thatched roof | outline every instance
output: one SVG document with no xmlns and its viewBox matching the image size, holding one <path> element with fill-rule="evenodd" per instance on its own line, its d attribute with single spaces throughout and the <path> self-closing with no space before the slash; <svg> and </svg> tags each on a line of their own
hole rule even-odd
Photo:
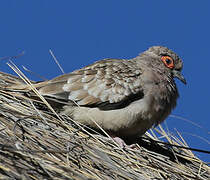
<svg viewBox="0 0 210 180">
<path fill-rule="evenodd" d="M 180 179 L 210 179 L 210 167 L 193 155 L 191 151 L 158 143 L 147 139 L 140 140 L 138 148 L 132 149 L 120 149 L 112 140 L 101 135 L 97 135 L 85 131 L 83 127 L 67 117 L 62 117 L 51 111 L 43 102 L 36 103 L 26 93 L 22 92 L 7 90 L 4 87 L 11 84 L 22 82 L 20 79 L 4 73 L 0 73 L 0 168 L 0 179 Z M 171 138 L 165 134 L 163 130 L 160 130 L 160 134 L 166 137 L 171 144 L 184 145 L 182 140 Z M 159 140 L 155 135 L 147 135 L 154 140 Z M 37 109 L 37 104 L 44 107 Z"/>
</svg>

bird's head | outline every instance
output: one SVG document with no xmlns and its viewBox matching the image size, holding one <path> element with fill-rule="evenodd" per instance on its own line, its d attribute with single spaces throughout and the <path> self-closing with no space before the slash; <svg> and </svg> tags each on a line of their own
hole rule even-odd
<svg viewBox="0 0 210 180">
<path fill-rule="evenodd" d="M 186 81 L 184 77 L 181 73 L 183 65 L 183 63 L 182 61 L 177 54 L 172 51 L 166 47 L 158 46 L 154 46 L 152 47 L 151 47 L 140 55 L 148 58 L 147 59 L 151 60 L 151 63 L 155 66 L 165 70 L 171 74 L 173 78 L 177 78 L 186 85 Z"/>
</svg>

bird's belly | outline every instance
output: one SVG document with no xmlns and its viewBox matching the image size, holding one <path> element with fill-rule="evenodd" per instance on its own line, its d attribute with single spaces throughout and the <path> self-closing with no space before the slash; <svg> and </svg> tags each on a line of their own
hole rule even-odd
<svg viewBox="0 0 210 180">
<path fill-rule="evenodd" d="M 97 128 L 98 125 L 107 131 L 115 132 L 120 135 L 123 136 L 131 136 L 137 134 L 141 135 L 145 133 L 149 128 L 151 128 L 156 121 L 156 117 L 158 114 L 158 112 L 155 112 L 151 105 L 151 100 L 146 98 L 143 98 L 143 99 L 136 101 L 132 103 L 128 106 L 124 108 L 120 109 L 104 111 L 97 108 L 79 107 L 75 107 L 71 114 L 74 120 L 79 121 L 79 122 L 92 127 Z"/>
</svg>

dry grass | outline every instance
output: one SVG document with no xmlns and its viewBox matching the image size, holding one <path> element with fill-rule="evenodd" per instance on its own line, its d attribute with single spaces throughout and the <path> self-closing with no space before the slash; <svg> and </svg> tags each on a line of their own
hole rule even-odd
<svg viewBox="0 0 210 180">
<path fill-rule="evenodd" d="M 37 109 L 37 103 L 29 97 L 23 92 L 4 90 L 5 85 L 23 83 L 20 79 L 4 73 L 0 73 L 0 172 L 0 179 L 95 179 L 188 179 L 210 179 L 210 168 L 203 162 L 199 159 L 195 157 L 191 151 L 173 147 L 154 142 L 148 139 L 140 140 L 138 148 L 132 149 L 121 149 L 108 138 L 86 132 L 83 127 L 67 117 L 62 117 L 52 112 L 46 105 L 40 101 L 38 105 L 43 107 Z M 169 137 L 165 131 L 159 127 L 159 133 L 166 138 L 172 144 L 185 145 L 184 140 L 174 137 Z M 147 135 L 151 139 L 158 139 L 153 132 Z"/>
</svg>

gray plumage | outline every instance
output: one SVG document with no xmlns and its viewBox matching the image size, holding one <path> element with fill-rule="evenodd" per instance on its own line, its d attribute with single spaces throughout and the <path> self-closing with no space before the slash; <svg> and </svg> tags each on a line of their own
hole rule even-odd
<svg viewBox="0 0 210 180">
<path fill-rule="evenodd" d="M 106 59 L 98 61 L 93 64 L 72 72 L 38 84 L 36 86 L 39 91 L 43 96 L 69 103 L 63 107 L 62 113 L 70 116 L 75 120 L 92 127 L 97 128 L 93 120 L 106 131 L 121 137 L 130 137 L 144 134 L 149 128 L 162 122 L 170 114 L 172 109 L 176 106 L 176 102 L 179 95 L 174 79 L 176 77 L 180 79 L 183 83 L 187 83 L 181 74 L 182 66 L 182 60 L 172 51 L 165 47 L 155 46 L 150 48 L 135 58 L 129 60 L 123 59 Z"/>
</svg>

